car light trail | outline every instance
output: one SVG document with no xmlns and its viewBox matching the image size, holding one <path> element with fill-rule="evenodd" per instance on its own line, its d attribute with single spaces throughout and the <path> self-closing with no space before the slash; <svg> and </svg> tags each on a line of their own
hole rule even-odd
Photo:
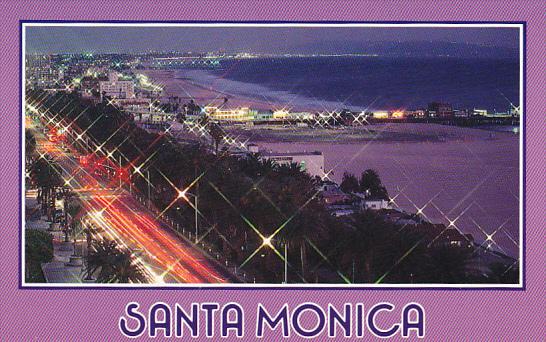
<svg viewBox="0 0 546 342">
<path fill-rule="evenodd" d="M 37 140 L 38 146 L 46 153 L 52 155 L 68 174 L 65 179 L 74 190 L 81 194 L 84 209 L 87 213 L 88 220 L 102 229 L 101 234 L 96 234 L 97 239 L 104 236 L 114 239 L 122 246 L 132 250 L 142 250 L 143 254 L 135 256 L 135 260 L 145 272 L 150 282 L 155 283 L 173 282 L 188 283 L 225 283 L 229 280 L 222 276 L 218 270 L 206 256 L 188 242 L 182 240 L 148 209 L 142 205 L 125 189 L 106 186 L 93 176 L 89 166 L 81 165 L 58 146 L 42 137 Z M 75 157 L 77 153 L 71 150 Z"/>
</svg>

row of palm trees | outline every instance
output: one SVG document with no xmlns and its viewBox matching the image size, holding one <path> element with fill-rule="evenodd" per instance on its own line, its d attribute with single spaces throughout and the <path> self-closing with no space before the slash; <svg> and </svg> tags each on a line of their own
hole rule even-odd
<svg viewBox="0 0 546 342">
<path fill-rule="evenodd" d="M 49 155 L 38 155 L 36 148 L 36 139 L 32 130 L 26 130 L 25 139 L 26 168 L 29 170 L 30 182 L 29 186 L 38 188 L 38 200 L 41 204 L 41 213 L 47 215 L 47 219 L 53 223 L 58 219 L 55 214 L 55 200 L 63 198 L 64 214 L 62 222 L 62 230 L 64 234 L 64 242 L 69 243 L 71 237 L 73 241 L 73 257 L 79 257 L 86 256 L 86 279 L 100 282 L 119 282 L 123 283 L 134 282 L 146 282 L 147 278 L 143 271 L 135 262 L 131 251 L 119 247 L 116 241 L 92 237 L 98 232 L 97 228 L 89 226 L 84 227 L 82 220 L 84 212 L 84 206 L 79 196 L 74 192 L 63 186 L 62 175 L 62 170 L 55 160 Z M 83 234 L 87 237 L 87 254 L 82 250 L 78 252 L 77 241 Z M 52 247 L 49 256 L 42 256 L 42 260 L 50 261 L 53 256 Z M 35 252 L 36 248 L 26 248 L 27 253 Z M 27 236 L 27 242 L 31 240 L 32 236 Z M 28 255 L 29 261 L 33 255 Z M 34 231 L 27 231 L 32 235 Z"/>
<path fill-rule="evenodd" d="M 137 265 L 131 251 L 124 248 L 120 248 L 118 244 L 115 240 L 105 239 L 98 239 L 92 241 L 92 248 L 90 252 L 87 256 L 87 271 L 89 275 L 96 275 L 96 281 L 102 283 L 146 283 L 148 279 L 142 268 Z"/>
<path fill-rule="evenodd" d="M 59 191 L 61 191 L 63 185 L 62 174 L 62 170 L 54 160 L 48 155 L 44 155 L 31 161 L 30 168 L 30 180 L 32 185 L 38 188 L 38 201 L 41 205 L 41 210 L 43 215 L 47 215 L 48 221 L 54 222 L 55 206 L 55 202 L 58 196 Z"/>
<path fill-rule="evenodd" d="M 347 172 L 344 173 L 340 186 L 341 190 L 347 193 L 362 193 L 366 195 L 366 197 L 387 200 L 389 199 L 388 193 L 385 186 L 382 183 L 378 174 L 375 170 L 371 169 L 366 169 L 361 175 L 360 179 L 357 179 L 355 175 Z"/>
</svg>

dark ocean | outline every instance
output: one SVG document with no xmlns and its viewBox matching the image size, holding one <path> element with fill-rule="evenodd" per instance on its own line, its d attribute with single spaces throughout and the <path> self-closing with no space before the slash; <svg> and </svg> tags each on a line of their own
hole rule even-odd
<svg viewBox="0 0 546 342">
<path fill-rule="evenodd" d="M 455 108 L 482 108 L 490 110 L 505 111 L 509 108 L 509 102 L 519 105 L 519 61 L 514 59 L 470 59 L 443 57 L 418 58 L 412 57 L 306 57 L 294 58 L 259 58 L 222 61 L 221 68 L 207 71 L 215 76 L 216 82 L 234 82 L 225 86 L 233 92 L 248 96 L 257 97 L 270 96 L 273 101 L 278 96 L 289 98 L 292 94 L 296 99 L 322 101 L 341 107 L 357 109 L 369 108 L 374 109 L 406 109 L 424 107 L 430 102 L 439 101 L 451 103 Z M 202 80 L 204 71 L 195 71 L 185 76 L 193 76 Z"/>
</svg>

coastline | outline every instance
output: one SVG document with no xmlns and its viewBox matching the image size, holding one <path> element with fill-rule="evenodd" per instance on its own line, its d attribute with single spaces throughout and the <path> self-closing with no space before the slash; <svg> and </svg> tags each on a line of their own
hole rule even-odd
<svg viewBox="0 0 546 342">
<path fill-rule="evenodd" d="M 288 109 L 295 111 L 319 111 L 340 109 L 341 103 L 304 97 L 285 91 L 276 91 L 261 85 L 230 80 L 218 77 L 204 70 L 185 70 L 181 69 L 167 70 L 146 69 L 137 71 L 147 76 L 156 84 L 161 85 L 164 89 L 164 97 L 178 96 L 182 102 L 188 102 L 193 99 L 197 104 L 218 106 L 223 104 L 225 97 L 229 101 L 224 105 L 229 108 L 248 107 L 262 111 Z M 353 105 L 344 107 L 354 109 Z"/>
</svg>

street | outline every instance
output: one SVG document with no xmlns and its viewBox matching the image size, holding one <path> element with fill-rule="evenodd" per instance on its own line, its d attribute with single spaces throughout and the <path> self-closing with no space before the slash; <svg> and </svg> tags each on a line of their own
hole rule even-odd
<svg viewBox="0 0 546 342">
<path fill-rule="evenodd" d="M 195 246 L 180 234 L 177 234 L 170 224 L 157 217 L 157 214 L 142 203 L 135 196 L 122 186 L 113 186 L 112 181 L 105 180 L 92 176 L 87 168 L 79 163 L 79 157 L 76 151 L 69 146 L 62 147 L 60 142 L 53 143 L 46 138 L 39 129 L 35 129 L 38 153 L 51 155 L 63 170 L 63 177 L 66 185 L 79 195 L 82 201 L 85 214 L 81 216 L 82 222 L 95 227 L 95 234 L 114 239 L 121 245 L 131 250 L 135 256 L 135 260 L 143 267 L 152 283 L 224 283 L 234 281 L 235 277 L 230 274 L 220 264 Z M 35 123 L 29 123 L 27 119 L 27 127 L 31 127 Z"/>
</svg>

